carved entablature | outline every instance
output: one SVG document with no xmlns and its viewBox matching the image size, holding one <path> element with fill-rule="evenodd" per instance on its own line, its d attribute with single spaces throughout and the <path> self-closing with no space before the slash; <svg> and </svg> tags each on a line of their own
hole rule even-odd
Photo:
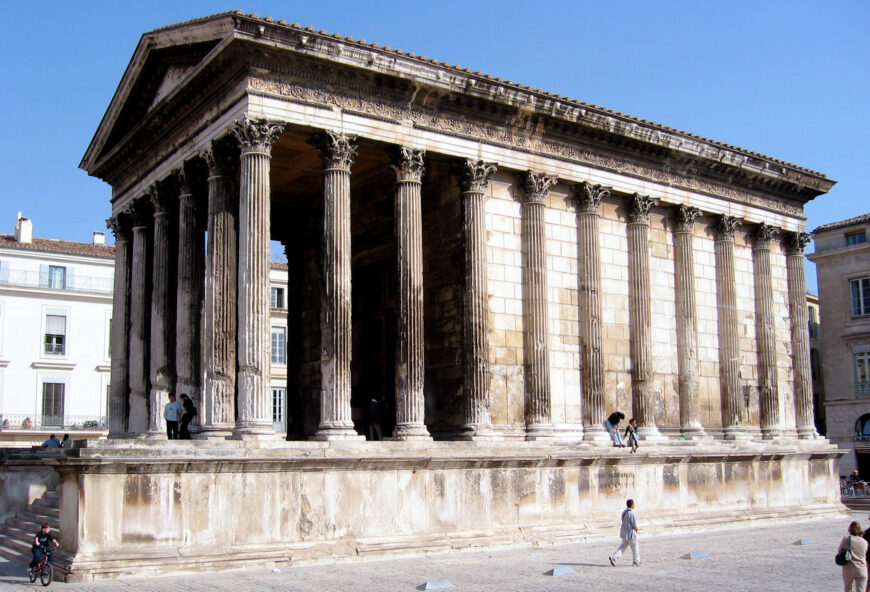
<svg viewBox="0 0 870 592">
<path fill-rule="evenodd" d="M 599 214 L 601 200 L 609 197 L 611 193 L 612 188 L 599 185 L 593 185 L 585 181 L 572 188 L 579 213 L 586 213 Z"/>
<path fill-rule="evenodd" d="M 802 257 L 804 249 L 812 239 L 810 234 L 803 232 L 787 232 L 785 235 L 785 244 L 788 255 Z"/>
<path fill-rule="evenodd" d="M 349 171 L 357 152 L 357 136 L 326 130 L 308 139 L 308 144 L 314 146 L 323 162 L 324 170 L 338 170 Z"/>
<path fill-rule="evenodd" d="M 635 193 L 629 199 L 629 210 L 628 219 L 630 224 L 649 224 L 649 212 L 652 206 L 659 202 L 659 198 L 653 198 Z"/>
<path fill-rule="evenodd" d="M 425 167 L 424 164 L 425 150 L 403 146 L 398 146 L 392 152 L 392 162 L 391 167 L 395 171 L 398 182 L 421 182 Z"/>
<path fill-rule="evenodd" d="M 741 219 L 737 217 L 725 215 L 720 215 L 716 217 L 715 227 L 717 240 L 726 241 L 733 241 L 736 228 L 741 224 Z"/>
<path fill-rule="evenodd" d="M 779 233 L 779 229 L 761 222 L 757 226 L 753 234 L 754 244 L 753 242 L 753 247 L 757 249 L 769 249 L 771 240 L 777 237 Z"/>
<path fill-rule="evenodd" d="M 112 232 L 116 242 L 129 240 L 130 234 L 132 227 L 132 220 L 126 211 L 121 211 L 106 220 L 106 225 Z"/>
<path fill-rule="evenodd" d="M 527 171 L 523 176 L 524 196 L 523 203 L 544 204 L 546 199 L 549 188 L 558 182 L 558 177 L 542 173 L 538 173 L 531 171 Z"/>
<path fill-rule="evenodd" d="M 465 193 L 484 193 L 490 177 L 497 169 L 497 163 L 485 162 L 483 160 L 465 159 L 461 164 L 457 166 L 455 172 L 459 180 L 461 191 Z"/>
<path fill-rule="evenodd" d="M 701 210 L 697 208 L 681 204 L 674 207 L 674 218 L 675 224 L 674 231 L 680 233 L 692 233 L 695 221 L 698 216 L 701 215 Z"/>
<path fill-rule="evenodd" d="M 242 154 L 255 153 L 270 156 L 272 146 L 284 129 L 283 124 L 262 119 L 256 119 L 245 116 L 234 123 L 231 129 L 241 146 Z"/>
</svg>

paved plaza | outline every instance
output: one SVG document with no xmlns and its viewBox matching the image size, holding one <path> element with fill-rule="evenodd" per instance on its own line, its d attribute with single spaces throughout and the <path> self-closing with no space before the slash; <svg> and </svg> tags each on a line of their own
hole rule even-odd
<svg viewBox="0 0 870 592">
<path fill-rule="evenodd" d="M 456 592 L 477 591 L 546 591 L 589 590 L 622 592 L 626 590 L 699 591 L 704 590 L 810 592 L 841 589 L 840 568 L 833 563 L 834 551 L 850 520 L 845 518 L 834 521 L 810 521 L 746 528 L 711 530 L 703 533 L 660 535 L 641 539 L 642 567 L 632 567 L 629 552 L 614 569 L 606 558 L 617 545 L 618 539 L 539 548 L 444 554 L 414 558 L 313 565 L 281 569 L 278 574 L 267 568 L 223 573 L 125 579 L 84 584 L 51 584 L 68 592 L 136 592 L 188 591 L 192 592 L 325 591 L 413 591 L 427 581 L 448 580 Z M 22 565 L 0 561 L 0 591 L 20 589 L 24 586 L 41 586 L 27 582 Z M 570 567 L 577 573 L 555 577 L 544 574 L 555 567 Z M 691 551 L 706 551 L 708 558 L 690 560 L 680 558 Z M 792 543 L 801 538 L 813 538 L 816 544 L 800 546 Z M 866 524 L 868 515 L 863 511 L 854 518 Z"/>
</svg>

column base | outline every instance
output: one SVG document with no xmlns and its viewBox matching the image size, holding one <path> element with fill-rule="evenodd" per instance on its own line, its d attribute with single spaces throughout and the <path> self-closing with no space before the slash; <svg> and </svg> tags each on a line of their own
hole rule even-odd
<svg viewBox="0 0 870 592">
<path fill-rule="evenodd" d="M 597 444 L 612 444 L 612 439 L 609 433 L 604 428 L 602 424 L 589 425 L 584 426 L 583 441 L 590 442 Z"/>
<path fill-rule="evenodd" d="M 392 436 L 387 439 L 398 441 L 432 441 L 433 439 L 426 428 L 425 424 L 418 424 L 398 424 L 394 430 Z"/>
<path fill-rule="evenodd" d="M 192 438 L 197 440 L 216 441 L 230 439 L 233 435 L 233 426 L 229 425 L 214 426 L 204 427 L 197 433 L 192 433 Z"/>
<path fill-rule="evenodd" d="M 771 428 L 762 427 L 761 431 L 763 440 L 770 440 L 779 439 L 783 438 L 783 430 L 778 427 L 769 427 Z"/>
<path fill-rule="evenodd" d="M 681 437 L 687 440 L 700 440 L 709 439 L 710 437 L 702 427 L 685 427 L 680 429 Z"/>
<path fill-rule="evenodd" d="M 752 438 L 751 434 L 747 433 L 743 427 L 735 426 L 731 427 L 727 427 L 723 428 L 724 436 L 724 440 L 737 441 L 744 441 L 751 440 Z"/>
<path fill-rule="evenodd" d="M 637 431 L 642 441 L 655 442 L 667 441 L 667 437 L 661 434 L 661 433 L 657 426 L 640 426 Z"/>
<path fill-rule="evenodd" d="M 817 439 L 820 437 L 818 433 L 815 428 L 808 428 L 798 428 L 797 432 L 799 439 Z"/>
<path fill-rule="evenodd" d="M 526 431 L 525 440 L 529 441 L 550 440 L 557 439 L 552 424 L 531 424 L 526 426 Z"/>
<path fill-rule="evenodd" d="M 479 424 L 465 424 L 462 428 L 460 435 L 455 439 L 463 441 L 498 441 L 503 439 L 502 437 L 494 432 L 491 426 L 483 426 Z"/>
<path fill-rule="evenodd" d="M 271 440 L 278 439 L 279 435 L 274 430 L 272 423 L 248 421 L 237 422 L 230 439 L 243 440 Z"/>
<path fill-rule="evenodd" d="M 310 437 L 310 440 L 319 441 L 352 440 L 365 440 L 365 436 L 358 434 L 351 424 L 350 425 L 338 423 L 334 424 L 327 424 L 321 423 L 318 430 L 314 435 Z"/>
<path fill-rule="evenodd" d="M 169 441 L 168 434 L 165 432 L 149 432 L 144 435 L 144 439 L 151 441 Z"/>
</svg>

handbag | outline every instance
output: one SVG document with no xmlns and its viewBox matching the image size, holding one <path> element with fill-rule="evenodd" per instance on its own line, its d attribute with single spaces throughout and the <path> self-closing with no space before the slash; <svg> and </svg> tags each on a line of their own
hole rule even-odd
<svg viewBox="0 0 870 592">
<path fill-rule="evenodd" d="M 840 566 L 843 566 L 852 561 L 851 544 L 851 536 L 847 547 L 840 551 L 835 555 L 835 563 Z"/>
</svg>

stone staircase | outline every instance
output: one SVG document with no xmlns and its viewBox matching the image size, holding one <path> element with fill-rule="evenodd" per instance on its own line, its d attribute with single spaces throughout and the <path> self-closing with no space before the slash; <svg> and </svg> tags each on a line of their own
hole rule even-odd
<svg viewBox="0 0 870 592">
<path fill-rule="evenodd" d="M 0 556 L 27 566 L 31 559 L 31 549 L 33 538 L 40 528 L 43 522 L 50 524 L 54 535 L 59 531 L 59 511 L 60 502 L 59 493 L 55 490 L 49 490 L 41 497 L 36 499 L 13 517 L 8 518 L 0 527 Z M 55 564 L 57 558 L 55 553 Z"/>
</svg>

